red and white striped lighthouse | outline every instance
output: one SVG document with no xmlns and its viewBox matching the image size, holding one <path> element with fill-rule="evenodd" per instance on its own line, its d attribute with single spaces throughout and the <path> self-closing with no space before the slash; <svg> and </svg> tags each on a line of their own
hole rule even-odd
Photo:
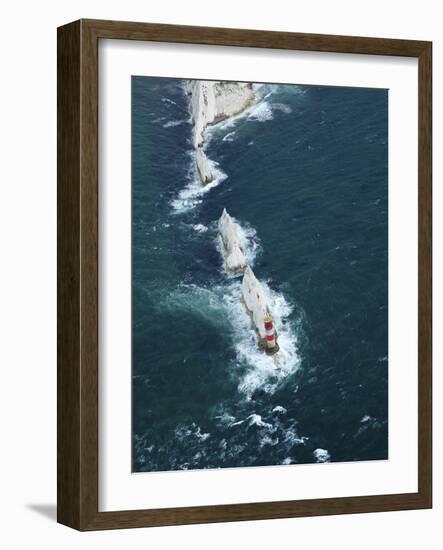
<svg viewBox="0 0 443 550">
<path fill-rule="evenodd" d="M 272 317 L 269 313 L 264 316 L 264 324 L 266 336 L 266 353 L 270 355 L 279 352 L 279 347 L 276 340 L 276 334 L 273 325 Z"/>
</svg>

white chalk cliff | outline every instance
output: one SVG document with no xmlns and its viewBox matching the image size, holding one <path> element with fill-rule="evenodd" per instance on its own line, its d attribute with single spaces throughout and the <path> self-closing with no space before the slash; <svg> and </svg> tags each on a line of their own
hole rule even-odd
<svg viewBox="0 0 443 550">
<path fill-rule="evenodd" d="M 246 266 L 246 259 L 244 253 L 240 231 L 238 224 L 234 222 L 230 215 L 227 213 L 226 209 L 224 209 L 218 223 L 220 238 L 221 238 L 226 265 L 227 270 L 234 272 L 244 270 Z"/>
<path fill-rule="evenodd" d="M 188 80 L 186 86 L 187 92 L 190 96 L 190 104 L 191 116 L 194 128 L 193 137 L 193 145 L 196 152 L 196 161 L 199 174 L 203 184 L 208 183 L 214 179 L 213 175 L 208 164 L 208 160 L 203 150 L 205 138 L 204 133 L 208 125 L 212 125 L 240 113 L 252 103 L 255 97 L 251 85 L 247 83 L 212 81 Z"/>
<path fill-rule="evenodd" d="M 244 273 L 242 284 L 242 296 L 247 308 L 249 311 L 256 329 L 261 339 L 266 339 L 266 334 L 264 324 L 264 319 L 266 314 L 270 313 L 267 298 L 260 283 L 256 278 L 251 268 L 247 266 Z"/>
</svg>

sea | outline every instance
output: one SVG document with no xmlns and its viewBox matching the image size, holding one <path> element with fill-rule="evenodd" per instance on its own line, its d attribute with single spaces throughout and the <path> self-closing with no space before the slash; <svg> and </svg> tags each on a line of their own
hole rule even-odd
<svg viewBox="0 0 443 550">
<path fill-rule="evenodd" d="M 183 80 L 132 76 L 132 468 L 137 472 L 287 465 L 388 459 L 388 90 L 304 85 L 254 84 L 257 101 L 244 112 L 208 129 L 205 149 L 217 178 L 202 188 L 196 174 L 189 103 Z M 272 357 L 262 353 L 241 297 L 241 277 L 226 273 L 216 225 L 224 207 L 240 226 L 247 259 L 266 292 L 274 318 L 280 352 Z"/>
</svg>

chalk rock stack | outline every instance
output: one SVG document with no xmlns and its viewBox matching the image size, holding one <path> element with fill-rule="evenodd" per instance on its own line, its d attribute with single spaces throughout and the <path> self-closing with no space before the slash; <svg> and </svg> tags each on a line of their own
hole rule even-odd
<svg viewBox="0 0 443 550">
<path fill-rule="evenodd" d="M 266 342 L 265 318 L 270 314 L 267 298 L 260 283 L 255 276 L 251 268 L 247 266 L 244 273 L 242 284 L 242 296 L 247 308 L 251 315 L 255 327 L 262 342 Z"/>
<path fill-rule="evenodd" d="M 201 146 L 196 149 L 196 163 L 198 171 L 199 176 L 202 184 L 205 185 L 213 181 L 214 177 L 210 164 L 209 160 Z"/>
<path fill-rule="evenodd" d="M 218 223 L 220 237 L 223 246 L 226 265 L 227 270 L 232 272 L 243 271 L 246 266 L 246 259 L 244 253 L 242 240 L 239 227 L 225 209 L 224 209 Z"/>
<path fill-rule="evenodd" d="M 214 177 L 209 161 L 203 149 L 205 138 L 204 134 L 207 126 L 216 124 L 243 111 L 252 103 L 255 97 L 251 85 L 247 83 L 212 81 L 188 80 L 186 90 L 190 97 L 190 107 L 192 120 L 194 128 L 193 145 L 196 152 L 196 160 L 199 176 L 203 185 L 212 181 Z"/>
<path fill-rule="evenodd" d="M 245 244 L 241 234 L 241 230 L 239 226 L 228 213 L 225 208 L 218 222 L 219 234 L 222 245 L 226 269 L 230 273 L 243 272 L 243 276 L 241 290 L 243 301 L 250 315 L 255 329 L 258 335 L 260 348 L 265 349 L 267 353 L 272 354 L 276 353 L 279 349 L 276 339 L 276 334 L 273 328 L 271 311 L 268 303 L 268 299 L 262 286 L 255 276 L 245 257 Z"/>
</svg>

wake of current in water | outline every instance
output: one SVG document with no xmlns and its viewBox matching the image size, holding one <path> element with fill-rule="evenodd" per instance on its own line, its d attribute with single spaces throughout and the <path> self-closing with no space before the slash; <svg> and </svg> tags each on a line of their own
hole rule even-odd
<svg viewBox="0 0 443 550">
<path fill-rule="evenodd" d="M 339 311 L 333 300 L 313 305 L 312 283 L 320 266 L 327 267 L 333 253 L 349 267 L 342 272 L 352 279 L 348 295 L 333 273 L 333 292 L 338 285 L 342 294 L 336 298 L 342 308 L 351 305 L 359 282 L 348 273 L 352 253 L 360 244 L 336 234 L 319 248 L 308 222 L 323 231 L 318 219 L 325 201 L 311 172 L 316 168 L 310 153 L 316 150 L 323 167 L 325 152 L 316 140 L 314 130 L 330 124 L 327 100 L 315 110 L 316 95 L 330 91 L 330 110 L 340 104 L 335 90 L 312 87 L 263 85 L 255 87 L 258 101 L 241 114 L 209 129 L 206 148 L 217 178 L 204 188 L 198 180 L 191 145 L 192 128 L 182 81 L 162 79 L 133 78 L 133 469 L 138 471 L 245 466 L 385 458 L 387 446 L 387 344 L 379 334 L 370 339 L 371 374 L 348 378 L 372 395 L 346 417 L 345 408 L 353 398 L 340 362 L 350 355 L 357 371 L 368 358 L 366 346 L 340 347 L 335 340 L 342 328 L 334 335 L 334 322 L 352 311 Z M 258 350 L 256 335 L 241 299 L 241 279 L 225 273 L 216 224 L 224 206 L 240 221 L 248 261 L 262 282 L 272 310 L 281 351 L 271 358 Z M 378 200 L 379 219 L 385 222 L 386 206 L 384 171 L 385 128 L 382 116 L 362 129 L 365 144 L 374 143 L 380 166 L 364 181 L 378 180 L 377 197 L 369 196 L 363 207 Z M 367 285 L 370 293 L 380 289 L 381 296 L 372 314 L 383 324 L 386 314 L 386 291 L 376 278 Z M 385 261 L 385 224 L 371 242 L 370 259 L 379 253 Z M 303 159 L 310 177 L 297 178 Z M 317 201 L 318 211 L 303 222 L 303 204 L 307 217 Z M 352 98 L 358 107 L 369 98 L 363 89 L 364 98 Z M 333 349 L 322 347 L 320 330 Z M 334 421 L 334 430 L 323 420 L 326 414 Z M 337 162 L 328 173 L 333 185 Z M 279 139 L 283 139 L 282 152 L 274 148 Z M 338 212 L 340 200 L 329 205 Z M 368 257 L 367 245 L 361 252 Z"/>
</svg>

